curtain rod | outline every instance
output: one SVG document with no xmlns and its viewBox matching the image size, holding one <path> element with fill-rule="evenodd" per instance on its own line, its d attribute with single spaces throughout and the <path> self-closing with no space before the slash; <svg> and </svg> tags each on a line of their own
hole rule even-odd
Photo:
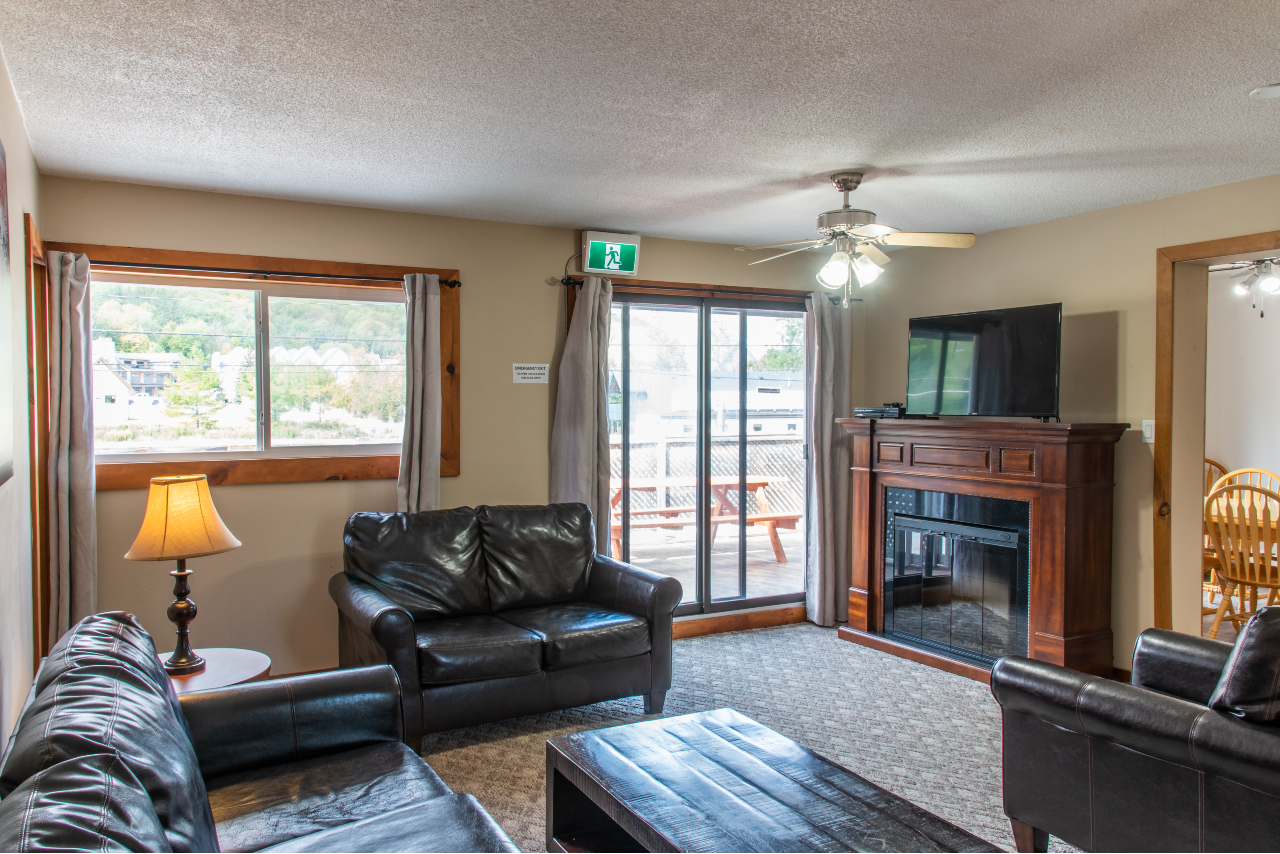
<svg viewBox="0 0 1280 854">
<path fill-rule="evenodd" d="M 282 271 L 274 271 L 175 265 L 110 262 L 98 262 L 105 267 L 129 268 L 143 270 L 167 270 L 195 272 L 235 274 L 246 276 L 253 276 L 328 279 L 346 279 L 356 281 L 385 282 L 402 282 L 403 278 L 317 274 Z M 440 285 L 453 288 L 461 285 L 460 280 L 450 280 L 440 279 Z"/>
</svg>

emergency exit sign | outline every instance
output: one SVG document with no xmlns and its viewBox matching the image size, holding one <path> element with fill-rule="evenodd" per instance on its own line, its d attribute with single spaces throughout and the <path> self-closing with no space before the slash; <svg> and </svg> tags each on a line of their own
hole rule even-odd
<svg viewBox="0 0 1280 854">
<path fill-rule="evenodd" d="M 584 272 L 602 274 L 608 276 L 635 276 L 638 270 L 638 253 L 640 237 L 633 235 L 618 234 L 587 231 L 583 235 L 582 260 Z"/>
</svg>

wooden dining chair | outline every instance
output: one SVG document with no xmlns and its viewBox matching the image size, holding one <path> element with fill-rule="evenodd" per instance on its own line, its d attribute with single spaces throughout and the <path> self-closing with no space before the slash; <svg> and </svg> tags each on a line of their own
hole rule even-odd
<svg viewBox="0 0 1280 854">
<path fill-rule="evenodd" d="M 1210 492 L 1226 485 L 1239 484 L 1245 484 L 1280 493 L 1280 476 L 1268 470 L 1260 468 L 1242 468 L 1225 473 L 1213 483 Z"/>
<path fill-rule="evenodd" d="M 1217 613 L 1216 600 L 1220 592 L 1220 585 L 1214 570 L 1217 564 L 1217 557 L 1212 547 L 1207 523 L 1203 530 L 1202 563 L 1202 596 L 1208 594 L 1209 607 L 1202 604 L 1202 616 Z M 1210 458 L 1205 457 L 1204 462 L 1203 493 L 1202 497 L 1207 500 L 1208 495 L 1212 492 L 1215 483 L 1227 474 L 1226 466 Z"/>
<path fill-rule="evenodd" d="M 1231 622 L 1237 630 L 1257 611 L 1257 589 L 1269 590 L 1269 600 L 1274 600 L 1280 587 L 1280 569 L 1277 565 L 1277 521 L 1280 517 L 1280 492 L 1238 482 L 1214 489 L 1205 502 L 1204 517 L 1218 561 L 1215 571 L 1222 588 L 1222 598 L 1207 636 L 1215 639 L 1223 620 Z M 1240 594 L 1239 609 L 1232 604 L 1232 597 L 1238 590 Z M 1245 595 L 1252 589 L 1252 596 Z"/>
</svg>

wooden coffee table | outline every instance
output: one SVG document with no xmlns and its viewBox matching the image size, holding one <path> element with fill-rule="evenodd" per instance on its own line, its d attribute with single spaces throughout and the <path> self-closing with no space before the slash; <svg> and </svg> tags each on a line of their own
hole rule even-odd
<svg viewBox="0 0 1280 854">
<path fill-rule="evenodd" d="M 723 709 L 554 737 L 547 742 L 546 838 L 548 851 L 695 851 L 774 852 L 827 851 L 995 852 L 1002 850 L 831 762 L 733 710 Z"/>
</svg>

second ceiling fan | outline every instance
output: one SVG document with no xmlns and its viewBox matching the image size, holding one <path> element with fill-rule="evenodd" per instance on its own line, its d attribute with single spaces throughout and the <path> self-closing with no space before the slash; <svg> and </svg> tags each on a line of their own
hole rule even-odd
<svg viewBox="0 0 1280 854">
<path fill-rule="evenodd" d="M 831 174 L 831 183 L 845 196 L 842 208 L 820 214 L 817 219 L 819 238 L 737 248 L 746 251 L 791 247 L 797 248 L 749 263 L 754 265 L 799 252 L 834 244 L 837 250 L 816 276 L 819 283 L 832 290 L 849 287 L 855 277 L 860 286 L 866 286 L 877 278 L 891 259 L 878 246 L 903 246 L 949 248 L 967 248 L 973 246 L 975 234 L 906 232 L 877 222 L 874 212 L 850 208 L 848 195 L 862 182 L 863 172 L 844 171 Z"/>
</svg>

